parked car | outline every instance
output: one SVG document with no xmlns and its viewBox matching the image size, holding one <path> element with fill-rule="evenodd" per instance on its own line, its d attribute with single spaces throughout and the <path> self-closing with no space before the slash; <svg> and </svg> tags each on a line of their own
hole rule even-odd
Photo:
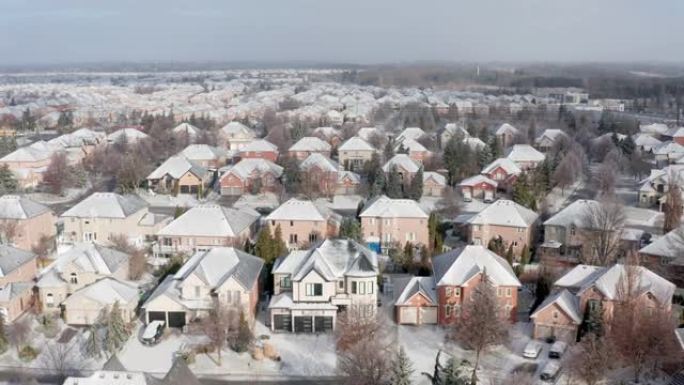
<svg viewBox="0 0 684 385">
<path fill-rule="evenodd" d="M 522 353 L 523 357 L 527 358 L 536 359 L 539 355 L 543 347 L 542 343 L 539 341 L 533 340 L 528 343 L 525 347 Z"/>
<path fill-rule="evenodd" d="M 552 358 L 557 359 L 561 358 L 567 349 L 567 343 L 566 343 L 562 341 L 557 341 L 555 342 L 554 342 L 549 351 L 549 358 Z"/>
<path fill-rule="evenodd" d="M 145 345 L 154 345 L 159 342 L 163 333 L 165 326 L 165 322 L 160 320 L 156 320 L 149 323 L 144 329 L 143 334 L 141 338 L 141 342 Z"/>
<path fill-rule="evenodd" d="M 543 368 L 540 377 L 542 381 L 549 382 L 554 382 L 557 378 L 559 374 L 561 367 L 560 363 L 557 361 L 549 361 Z"/>
</svg>

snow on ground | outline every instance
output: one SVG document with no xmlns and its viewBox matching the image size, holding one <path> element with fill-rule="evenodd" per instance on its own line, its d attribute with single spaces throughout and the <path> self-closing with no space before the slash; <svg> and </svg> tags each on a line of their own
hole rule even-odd
<svg viewBox="0 0 684 385">
<path fill-rule="evenodd" d="M 80 197 L 85 194 L 89 187 L 87 186 L 80 188 L 69 188 L 65 190 L 63 195 L 57 195 L 45 192 L 38 192 L 30 193 L 26 194 L 29 198 L 35 201 L 43 204 L 50 205 L 68 203 Z"/>
<path fill-rule="evenodd" d="M 562 189 L 555 187 L 549 192 L 545 198 L 545 202 L 548 213 L 552 214 L 556 213 L 578 198 L 575 193 L 583 189 L 585 185 L 584 181 L 580 180 L 574 184 L 564 189 Z"/>
<path fill-rule="evenodd" d="M 200 203 L 194 195 L 190 194 L 179 194 L 175 196 L 163 194 L 156 194 L 152 192 L 143 190 L 137 191 L 137 195 L 148 203 L 152 207 L 185 207 L 189 208 L 197 205 Z"/>
<path fill-rule="evenodd" d="M 437 326 L 425 325 L 418 326 L 400 325 L 397 328 L 398 344 L 404 348 L 413 365 L 414 372 L 413 379 L 415 385 L 427 385 L 431 382 L 421 373 L 426 372 L 432 374 L 434 369 L 436 355 L 440 349 L 446 353 L 452 353 L 453 349 L 445 347 L 445 329 Z"/>
</svg>

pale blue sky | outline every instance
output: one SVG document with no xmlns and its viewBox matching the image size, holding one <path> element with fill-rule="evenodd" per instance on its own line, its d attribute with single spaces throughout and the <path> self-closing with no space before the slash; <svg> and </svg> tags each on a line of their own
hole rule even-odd
<svg viewBox="0 0 684 385">
<path fill-rule="evenodd" d="M 432 60 L 465 61 L 684 61 L 684 1 L 680 0 L 468 0 L 185 0 L 0 0 L 0 64 L 92 62 L 101 61 L 300 61 L 368 63 Z"/>
</svg>

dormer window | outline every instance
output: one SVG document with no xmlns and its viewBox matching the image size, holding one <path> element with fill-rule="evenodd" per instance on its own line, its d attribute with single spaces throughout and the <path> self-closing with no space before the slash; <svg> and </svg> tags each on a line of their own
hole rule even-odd
<svg viewBox="0 0 684 385">
<path fill-rule="evenodd" d="M 292 287 L 291 282 L 291 280 L 289 276 L 288 276 L 281 278 L 280 284 L 281 288 L 285 289 L 289 289 Z"/>
<path fill-rule="evenodd" d="M 73 284 L 78 284 L 78 278 L 76 273 L 71 273 L 70 276 L 70 283 Z"/>
</svg>

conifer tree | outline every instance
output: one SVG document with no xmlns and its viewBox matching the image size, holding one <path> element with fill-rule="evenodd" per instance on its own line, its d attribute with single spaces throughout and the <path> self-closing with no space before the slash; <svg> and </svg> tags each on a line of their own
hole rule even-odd
<svg viewBox="0 0 684 385">
<path fill-rule="evenodd" d="M 511 243 L 508 248 L 507 252 L 506 253 L 506 259 L 510 266 L 511 265 L 513 264 L 514 255 L 513 257 L 513 243 Z"/>
<path fill-rule="evenodd" d="M 264 260 L 267 265 L 271 264 L 275 258 L 273 254 L 274 250 L 273 243 L 273 239 L 271 235 L 269 226 L 264 226 L 259 233 L 257 240 L 254 246 L 254 251 L 256 255 Z"/>
<path fill-rule="evenodd" d="M 422 166 L 415 175 L 411 181 L 408 193 L 408 198 L 418 201 L 422 197 L 423 193 L 423 171 Z"/>
<path fill-rule="evenodd" d="M 102 353 L 102 348 L 98 334 L 98 327 L 94 324 L 89 327 L 90 333 L 86 341 L 85 348 L 85 353 L 88 357 L 95 358 L 100 358 Z"/>
<path fill-rule="evenodd" d="M 282 234 L 282 230 L 280 224 L 278 224 L 275 229 L 274 235 L 272 240 L 273 248 L 273 258 L 275 259 L 285 254 L 287 250 Z"/>
<path fill-rule="evenodd" d="M 106 351 L 111 355 L 115 353 L 121 349 L 127 340 L 129 336 L 125 323 L 122 317 L 120 306 L 117 300 L 113 305 L 107 316 L 105 347 Z"/>
<path fill-rule="evenodd" d="M 403 197 L 402 191 L 402 187 L 399 173 L 396 166 L 392 165 L 390 168 L 389 173 L 387 178 L 386 189 L 386 193 L 388 197 L 395 199 L 399 199 Z"/>
<path fill-rule="evenodd" d="M 409 359 L 402 345 L 396 354 L 391 366 L 391 374 L 390 385 L 409 385 L 412 383 L 411 378 L 413 371 L 412 364 Z"/>
<path fill-rule="evenodd" d="M 6 327 L 5 316 L 2 314 L 0 314 L 0 355 L 8 350 L 9 344 Z"/>
<path fill-rule="evenodd" d="M 16 192 L 18 188 L 18 183 L 14 175 L 6 164 L 0 167 L 0 193 L 4 194 Z"/>
<path fill-rule="evenodd" d="M 244 312 L 240 311 L 238 331 L 233 348 L 236 352 L 245 352 L 248 348 L 254 338 L 251 329 L 247 320 L 245 316 Z"/>
</svg>

